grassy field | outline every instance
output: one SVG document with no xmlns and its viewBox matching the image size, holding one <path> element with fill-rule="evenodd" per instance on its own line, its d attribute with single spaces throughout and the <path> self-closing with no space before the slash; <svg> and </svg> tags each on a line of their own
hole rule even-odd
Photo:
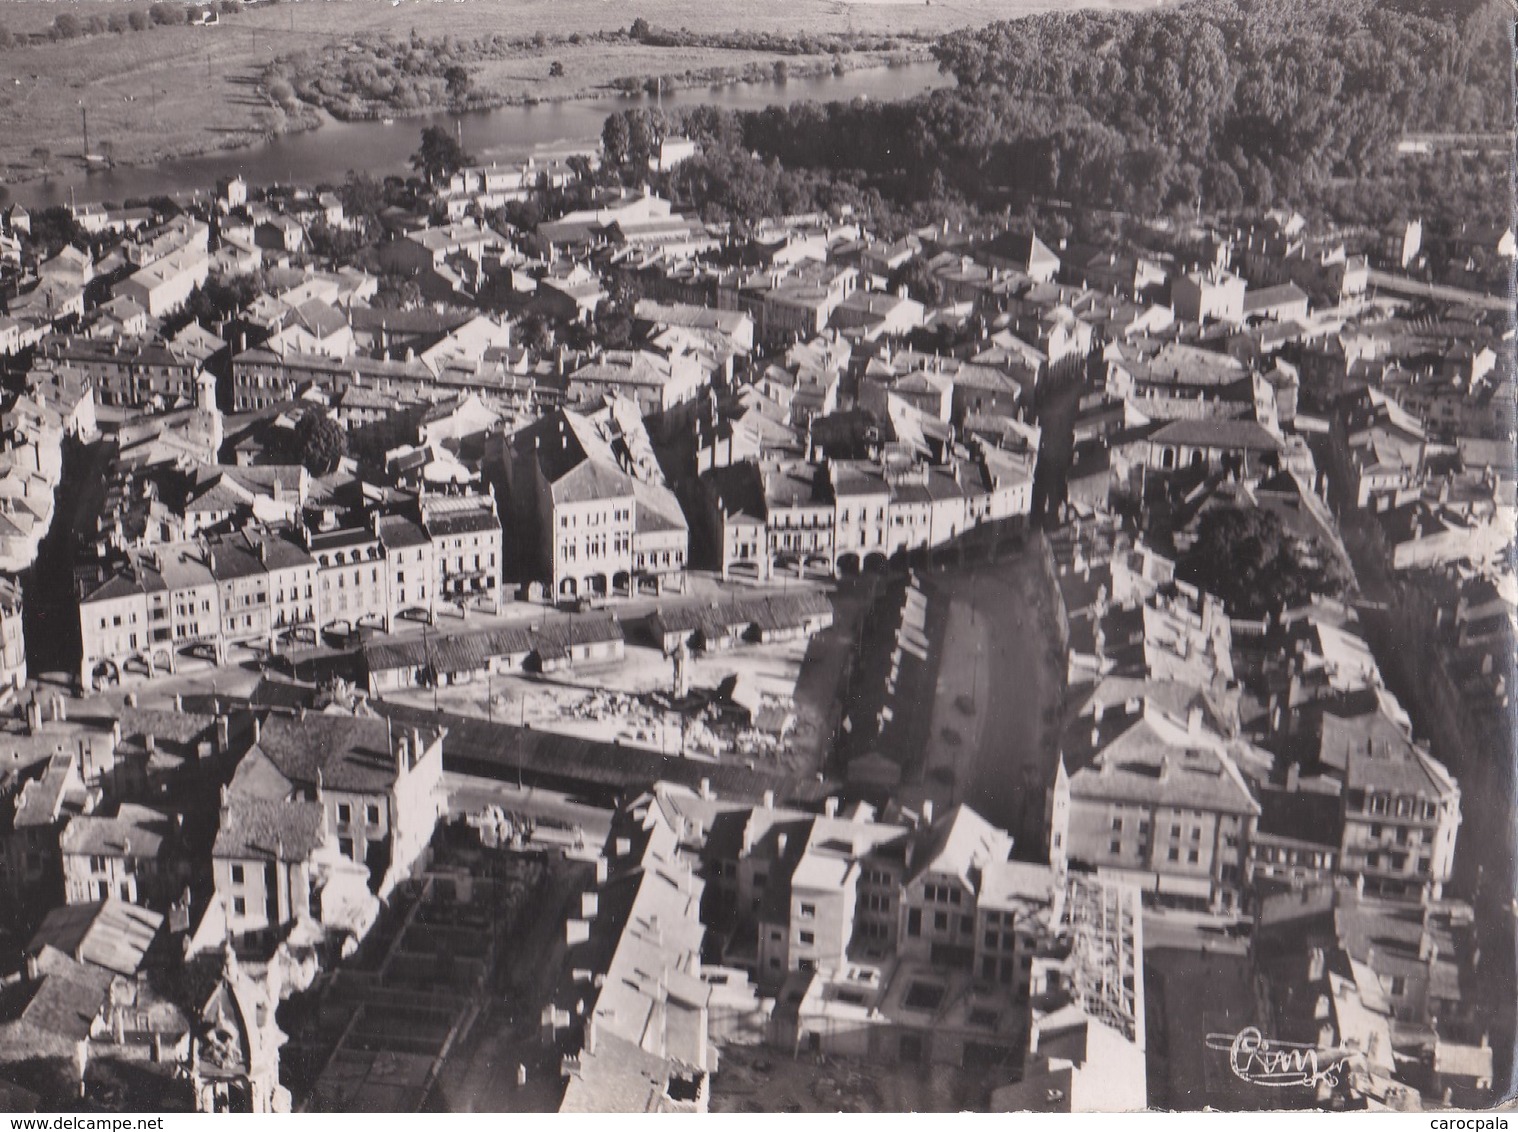
<svg viewBox="0 0 1518 1132">
<path fill-rule="evenodd" d="M 370 34 L 474 37 L 490 35 L 558 37 L 624 28 L 640 16 L 656 26 L 708 33 L 773 29 L 927 36 L 1018 15 L 1064 7 L 1149 7 L 1154 0 L 939 0 L 920 2 L 777 0 L 761 5 L 673 0 L 640 0 L 631 4 L 586 0 L 287 0 L 230 14 L 216 28 L 162 27 L 55 43 L 28 44 L 0 52 L 0 181 L 37 176 L 45 163 L 78 162 L 84 151 L 80 107 L 88 112 L 91 150 L 129 165 L 245 144 L 298 124 L 266 98 L 257 84 L 265 67 L 277 58 Z M 487 63 L 475 76 L 477 90 L 497 96 L 576 97 L 600 92 L 611 79 L 629 75 L 680 75 L 689 70 L 775 61 L 762 53 L 657 49 L 635 44 L 551 44 L 539 55 Z M 0 22 L 17 38 L 43 32 L 64 9 L 85 19 L 142 6 L 142 0 L 77 0 L 64 6 L 49 0 L 11 0 L 0 8 Z M 567 72 L 550 86 L 546 71 L 555 58 Z"/>
</svg>

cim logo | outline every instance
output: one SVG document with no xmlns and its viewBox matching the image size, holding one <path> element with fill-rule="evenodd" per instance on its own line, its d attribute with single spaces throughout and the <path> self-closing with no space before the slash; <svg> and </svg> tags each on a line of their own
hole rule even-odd
<svg viewBox="0 0 1518 1132">
<path fill-rule="evenodd" d="M 1274 1088 L 1337 1086 L 1352 1060 L 1362 1056 L 1359 1051 L 1338 1048 L 1324 1049 L 1308 1044 L 1286 1042 L 1265 1038 L 1257 1027 L 1247 1027 L 1233 1035 L 1216 1033 L 1208 1034 L 1205 1040 L 1207 1048 L 1228 1053 L 1229 1068 L 1235 1076 L 1250 1084 Z"/>
</svg>

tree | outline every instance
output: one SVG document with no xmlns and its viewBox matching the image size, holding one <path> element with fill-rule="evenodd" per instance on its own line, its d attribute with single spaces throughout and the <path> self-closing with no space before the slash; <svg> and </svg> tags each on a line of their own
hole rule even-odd
<svg viewBox="0 0 1518 1132">
<path fill-rule="evenodd" d="M 894 270 L 889 277 L 888 288 L 895 293 L 904 287 L 909 297 L 930 307 L 938 306 L 943 301 L 944 291 L 942 281 L 934 274 L 924 259 L 914 257 Z"/>
<path fill-rule="evenodd" d="M 140 9 L 137 9 L 130 12 L 127 17 L 128 26 L 133 30 L 140 31 L 147 29 L 150 23 L 150 17 L 146 12 Z"/>
<path fill-rule="evenodd" d="M 382 279 L 370 304 L 375 308 L 389 310 L 414 308 L 422 302 L 422 296 L 419 284 L 412 278 L 390 274 Z"/>
<path fill-rule="evenodd" d="M 362 218 L 366 225 L 374 223 L 385 206 L 384 185 L 367 173 L 350 170 L 342 186 L 338 191 L 346 215 Z"/>
<path fill-rule="evenodd" d="M 70 39 L 78 37 L 83 31 L 83 26 L 78 17 L 70 13 L 63 13 L 55 18 L 52 31 L 54 38 L 63 39 Z"/>
<path fill-rule="evenodd" d="M 548 75 L 552 78 L 560 78 L 565 76 L 565 70 L 562 62 L 556 60 L 551 63 Z"/>
<path fill-rule="evenodd" d="M 39 146 L 33 148 L 30 155 L 33 161 L 40 169 L 45 176 L 49 170 L 52 158 L 52 153 L 47 147 Z"/>
<path fill-rule="evenodd" d="M 471 90 L 472 82 L 469 72 L 466 68 L 458 64 L 453 64 L 446 68 L 443 74 L 449 98 L 455 102 L 463 102 L 468 96 Z"/>
<path fill-rule="evenodd" d="M 1337 596 L 1345 590 L 1349 580 L 1334 554 L 1316 542 L 1304 545 L 1286 529 L 1281 519 L 1273 512 L 1258 508 L 1220 507 L 1204 513 L 1198 526 L 1196 543 L 1178 564 L 1177 576 L 1221 598 L 1233 616 L 1257 618 L 1304 601 L 1314 594 Z"/>
<path fill-rule="evenodd" d="M 434 183 L 438 178 L 448 176 L 471 163 L 473 159 L 465 151 L 454 135 L 441 126 L 428 126 L 422 132 L 420 148 L 410 157 L 411 165 L 426 176 L 429 183 Z"/>
<path fill-rule="evenodd" d="M 647 38 L 651 31 L 650 25 L 646 19 L 640 17 L 635 19 L 629 30 L 629 35 L 632 39 L 641 41 Z"/>
<path fill-rule="evenodd" d="M 517 325 L 519 341 L 527 349 L 542 353 L 552 349 L 554 342 L 553 330 L 547 319 L 541 314 L 535 312 L 527 314 Z"/>
<path fill-rule="evenodd" d="M 0 50 L 11 47 L 13 43 L 13 36 L 8 27 L 4 25 L 0 25 Z"/>
<path fill-rule="evenodd" d="M 321 408 L 310 408 L 305 411 L 296 427 L 295 434 L 300 462 L 314 475 L 326 475 L 333 471 L 347 451 L 347 436 L 342 426 Z"/>
<path fill-rule="evenodd" d="M 613 114 L 607 118 L 603 127 L 602 140 L 603 157 L 608 165 L 619 167 L 627 161 L 630 138 L 630 131 L 627 119 L 623 114 Z"/>
</svg>

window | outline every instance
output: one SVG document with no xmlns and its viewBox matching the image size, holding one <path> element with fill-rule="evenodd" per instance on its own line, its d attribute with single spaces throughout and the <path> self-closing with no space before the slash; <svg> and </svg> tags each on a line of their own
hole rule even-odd
<svg viewBox="0 0 1518 1132">
<path fill-rule="evenodd" d="M 985 947 L 992 950 L 998 946 L 999 938 L 999 933 L 995 931 L 985 931 Z"/>
<path fill-rule="evenodd" d="M 337 807 L 337 813 L 339 824 L 348 824 L 351 820 L 351 806 L 347 803 L 339 803 Z"/>
<path fill-rule="evenodd" d="M 803 902 L 799 907 L 799 913 L 802 918 L 811 918 L 815 916 L 816 912 L 816 908 L 815 904 Z"/>
<path fill-rule="evenodd" d="M 244 871 L 244 866 L 239 864 L 233 864 L 230 869 L 231 879 L 234 884 L 239 884 L 243 883 L 245 878 Z"/>
<path fill-rule="evenodd" d="M 909 935 L 915 937 L 921 935 L 922 921 L 921 909 L 909 909 L 907 928 Z"/>
<path fill-rule="evenodd" d="M 1178 862 L 1180 858 L 1179 855 L 1179 849 L 1176 847 L 1171 847 L 1168 851 L 1168 860 L 1171 862 Z"/>
<path fill-rule="evenodd" d="M 934 930 L 940 932 L 948 930 L 949 919 L 948 914 L 943 912 L 939 912 L 934 914 Z"/>
<path fill-rule="evenodd" d="M 246 914 L 246 900 L 242 897 L 234 897 L 233 902 L 233 911 L 235 915 L 242 916 Z"/>
<path fill-rule="evenodd" d="M 342 856 L 349 859 L 355 859 L 355 845 L 354 838 L 339 838 L 339 849 Z"/>
<path fill-rule="evenodd" d="M 1195 864 L 1199 863 L 1199 852 L 1197 849 L 1193 848 L 1188 851 L 1188 863 Z"/>
<path fill-rule="evenodd" d="M 1199 842 L 1201 839 L 1201 831 L 1200 827 L 1194 827 L 1191 831 L 1191 836 L 1190 838 L 1192 842 Z"/>
<path fill-rule="evenodd" d="M 380 810 L 378 805 L 370 803 L 366 807 L 366 811 L 365 815 L 367 823 L 373 825 L 378 824 L 380 820 Z"/>
<path fill-rule="evenodd" d="M 812 945 L 815 941 L 815 937 L 814 933 L 807 931 L 801 931 L 798 935 L 798 940 L 801 945 Z"/>
<path fill-rule="evenodd" d="M 1123 828 L 1123 818 L 1119 816 L 1112 818 L 1110 827 L 1113 832 L 1121 832 Z"/>
</svg>

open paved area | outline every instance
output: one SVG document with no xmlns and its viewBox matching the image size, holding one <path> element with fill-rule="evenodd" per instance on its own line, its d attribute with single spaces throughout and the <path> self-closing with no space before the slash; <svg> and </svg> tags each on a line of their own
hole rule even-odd
<svg viewBox="0 0 1518 1132">
<path fill-rule="evenodd" d="M 1045 792 L 1052 781 L 1062 683 L 1052 600 L 1038 558 L 1037 542 L 1032 540 L 992 562 L 953 568 L 923 576 L 932 609 L 935 603 L 948 619 L 939 658 L 922 792 L 939 804 L 965 803 L 1013 833 L 1021 857 L 1038 857 L 1042 854 Z"/>
</svg>

